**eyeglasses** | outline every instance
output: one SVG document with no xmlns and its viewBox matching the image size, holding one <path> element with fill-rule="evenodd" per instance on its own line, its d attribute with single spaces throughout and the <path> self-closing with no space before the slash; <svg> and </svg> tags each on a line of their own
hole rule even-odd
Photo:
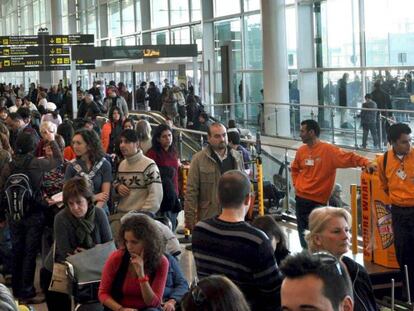
<svg viewBox="0 0 414 311">
<path fill-rule="evenodd" d="M 330 265 L 335 265 L 339 274 L 342 275 L 342 271 L 340 263 L 336 257 L 331 254 L 327 252 L 315 252 L 317 253 L 313 253 L 312 256 L 318 257 L 323 264 Z"/>
<path fill-rule="evenodd" d="M 192 284 L 191 285 L 190 292 L 191 290 L 191 296 L 195 305 L 197 306 L 201 306 L 206 300 L 206 296 L 202 290 L 198 285 L 198 279 L 196 276 Z"/>
</svg>

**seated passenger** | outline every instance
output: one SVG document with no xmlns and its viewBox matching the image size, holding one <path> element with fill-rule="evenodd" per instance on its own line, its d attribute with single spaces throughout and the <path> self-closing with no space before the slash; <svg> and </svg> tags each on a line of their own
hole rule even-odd
<svg viewBox="0 0 414 311">
<path fill-rule="evenodd" d="M 155 214 L 151 212 L 143 211 L 131 211 L 124 215 L 121 219 L 121 224 L 128 218 L 136 215 L 140 215 L 144 214 L 156 220 L 156 223 L 161 232 L 161 233 L 166 244 L 166 253 L 171 255 L 178 260 L 181 254 L 181 247 L 177 237 L 171 230 L 171 225 L 164 222 L 165 218 L 155 218 Z M 168 218 L 165 219 L 169 221 Z"/>
<path fill-rule="evenodd" d="M 47 102 L 45 106 L 44 104 L 44 113 L 41 118 L 41 123 L 48 121 L 53 123 L 57 126 L 58 126 L 62 123 L 62 119 L 60 115 L 58 113 L 56 109 L 56 105 L 55 104 L 51 102 Z"/>
<path fill-rule="evenodd" d="M 218 186 L 218 198 L 222 211 L 220 215 L 197 223 L 193 232 L 192 247 L 199 279 L 214 274 L 223 274 L 232 280 L 241 290 L 254 311 L 277 310 L 280 306 L 280 286 L 282 278 L 277 265 L 270 239 L 261 231 L 244 221 L 246 213 L 249 209 L 251 197 L 251 187 L 249 179 L 244 173 L 232 169 L 221 176 Z"/>
<path fill-rule="evenodd" d="M 187 293 L 182 300 L 181 307 L 183 311 L 208 311 L 212 310 L 217 311 L 250 311 L 250 308 L 239 288 L 229 279 L 227 277 L 218 275 L 213 275 L 208 277 L 204 278 Z"/>
<path fill-rule="evenodd" d="M 68 255 L 74 254 L 93 247 L 97 244 L 102 244 L 112 240 L 112 236 L 106 214 L 102 209 L 96 208 L 93 204 L 93 194 L 90 189 L 86 180 L 81 177 L 74 177 L 66 182 L 63 187 L 63 201 L 65 205 L 64 209 L 56 215 L 54 222 L 55 254 L 52 247 L 45 262 L 45 266 L 41 271 L 41 283 L 43 291 L 46 293 L 46 300 L 49 310 L 71 310 L 70 296 L 60 293 L 48 291 L 49 285 L 51 281 L 53 268 L 53 261 L 57 262 L 61 262 L 65 261 Z"/>
<path fill-rule="evenodd" d="M 282 230 L 273 217 L 269 215 L 261 216 L 254 219 L 252 223 L 253 226 L 263 231 L 270 238 L 271 242 L 274 252 L 275 257 L 278 265 L 280 265 L 281 261 L 285 259 L 290 253 L 287 247 L 286 237 Z"/>
<path fill-rule="evenodd" d="M 351 218 L 350 214 L 342 208 L 330 207 L 322 207 L 314 210 L 309 217 L 309 233 L 306 238 L 308 243 L 310 252 L 316 252 L 325 251 L 331 254 L 344 264 L 352 282 L 352 288 L 354 295 L 354 310 L 377 311 L 377 307 L 374 296 L 371 282 L 368 274 L 365 268 L 350 258 L 343 255 L 349 251 Z"/>
<path fill-rule="evenodd" d="M 41 139 L 37 145 L 35 151 L 35 156 L 38 157 L 45 157 L 44 147 L 47 142 L 54 141 L 56 137 L 57 136 L 61 136 L 57 134 L 57 126 L 53 123 L 49 121 L 44 121 L 40 126 L 39 130 L 40 130 Z"/>
<path fill-rule="evenodd" d="M 136 309 L 148 311 L 159 310 L 161 303 L 167 277 L 169 264 L 167 259 L 163 254 L 165 248 L 165 244 L 161 234 L 154 221 L 149 217 L 145 215 L 136 215 L 138 216 L 128 218 L 122 223 L 120 231 L 120 237 L 123 243 L 123 247 L 111 254 L 106 263 L 102 274 L 102 278 L 99 290 L 99 300 L 108 308 L 115 311 L 120 310 Z"/>
<path fill-rule="evenodd" d="M 184 276 L 179 264 L 176 258 L 172 255 L 166 254 L 166 256 L 169 262 L 169 266 L 168 275 L 164 292 L 163 297 L 164 302 L 162 306 L 163 311 L 174 311 L 177 305 L 179 305 L 183 297 L 188 291 L 188 285 L 187 281 Z"/>
</svg>

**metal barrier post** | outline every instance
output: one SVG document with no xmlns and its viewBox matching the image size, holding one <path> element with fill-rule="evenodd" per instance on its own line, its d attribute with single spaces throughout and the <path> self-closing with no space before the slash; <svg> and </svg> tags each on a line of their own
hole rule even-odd
<svg viewBox="0 0 414 311">
<path fill-rule="evenodd" d="M 351 184 L 350 188 L 351 194 L 351 205 L 352 225 L 352 253 L 357 255 L 358 251 L 358 242 L 357 238 L 358 232 L 358 221 L 357 212 L 358 214 L 357 207 L 357 185 L 355 184 Z"/>
<path fill-rule="evenodd" d="M 380 111 L 378 114 L 379 134 L 378 132 L 379 138 L 379 149 L 381 150 L 383 149 L 382 134 L 382 119 Z"/>
<path fill-rule="evenodd" d="M 331 140 L 332 144 L 335 144 L 335 137 L 334 122 L 335 112 L 333 108 L 330 108 L 331 112 Z"/>
<path fill-rule="evenodd" d="M 278 123 L 277 125 L 278 121 L 277 120 L 278 112 L 276 107 L 275 109 L 275 118 L 276 130 L 275 128 L 276 132 L 276 136 L 280 136 L 278 134 L 278 125 L 277 127 Z"/>
<path fill-rule="evenodd" d="M 182 144 L 183 146 L 182 141 L 183 141 L 182 136 L 182 131 L 179 131 L 178 141 L 179 149 L 180 160 L 184 159 L 183 158 L 183 148 Z"/>
<path fill-rule="evenodd" d="M 260 156 L 261 155 L 259 155 L 256 160 L 257 170 L 257 174 L 258 202 L 258 207 L 259 215 L 262 216 L 264 215 L 264 204 L 263 181 L 263 173 L 262 160 Z"/>
<path fill-rule="evenodd" d="M 284 200 L 285 204 L 284 208 L 287 213 L 289 209 L 290 189 L 290 178 L 289 169 L 288 154 L 288 150 L 286 147 L 285 152 L 285 162 L 284 160 L 285 168 L 286 182 L 285 201 Z"/>
<path fill-rule="evenodd" d="M 358 148 L 357 139 L 357 114 L 355 110 L 353 114 L 354 122 L 354 145 L 356 149 Z"/>
</svg>

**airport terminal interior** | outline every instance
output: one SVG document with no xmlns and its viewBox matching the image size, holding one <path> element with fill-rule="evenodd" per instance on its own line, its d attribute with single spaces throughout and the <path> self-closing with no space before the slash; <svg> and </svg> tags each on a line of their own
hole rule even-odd
<svg viewBox="0 0 414 311">
<path fill-rule="evenodd" d="M 414 124 L 414 0 L 0 0 L 0 310 L 148 310 L 199 310 L 230 311 L 259 310 L 333 310 L 414 310 L 414 151 L 411 146 L 411 128 Z M 299 286 L 309 273 L 323 287 L 343 283 L 343 294 L 320 290 L 328 305 L 320 306 L 316 295 L 304 295 Z M 292 280 L 299 283 L 289 289 Z"/>
</svg>

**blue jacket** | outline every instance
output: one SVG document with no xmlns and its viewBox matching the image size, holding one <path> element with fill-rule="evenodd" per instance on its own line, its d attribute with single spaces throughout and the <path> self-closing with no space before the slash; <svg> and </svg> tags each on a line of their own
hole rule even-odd
<svg viewBox="0 0 414 311">
<path fill-rule="evenodd" d="M 170 299 L 174 299 L 178 304 L 182 298 L 187 292 L 189 288 L 188 284 L 185 278 L 178 262 L 173 256 L 169 254 L 165 254 L 169 262 L 169 269 L 164 292 L 163 298 L 164 302 Z"/>
</svg>

